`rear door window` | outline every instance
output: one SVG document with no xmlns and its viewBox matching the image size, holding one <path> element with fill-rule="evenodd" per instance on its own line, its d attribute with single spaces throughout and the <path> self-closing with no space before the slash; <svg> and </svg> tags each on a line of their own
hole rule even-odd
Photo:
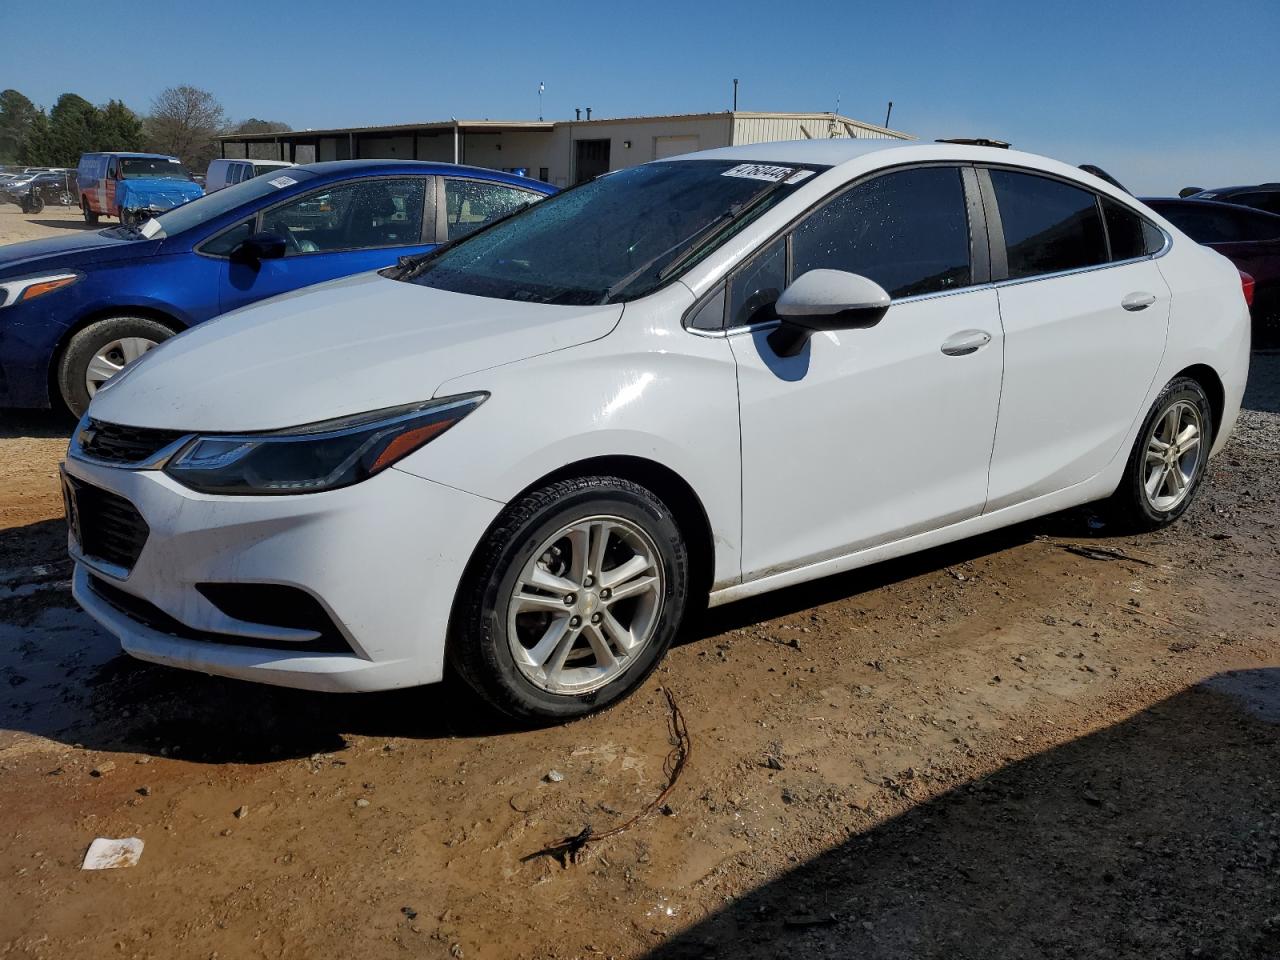
<svg viewBox="0 0 1280 960">
<path fill-rule="evenodd" d="M 794 230 L 792 243 L 793 277 L 814 269 L 835 269 L 859 274 L 877 282 L 894 298 L 949 291 L 971 285 L 970 236 L 961 171 L 956 167 L 924 167 L 886 174 L 852 187 L 811 214 Z"/>
<path fill-rule="evenodd" d="M 493 221 L 512 213 L 537 200 L 540 196 L 529 191 L 492 183 L 478 181 L 447 178 L 445 182 L 446 228 L 446 239 L 453 240 L 473 232 Z"/>
<path fill-rule="evenodd" d="M 990 172 L 1005 238 L 1009 279 L 1023 278 L 1098 265 L 1107 262 L 1106 242 L 1097 201 L 1093 192 L 1042 176 L 992 168 Z"/>
<path fill-rule="evenodd" d="M 1101 200 L 1109 242 L 1112 262 L 1134 259 L 1157 253 L 1164 246 L 1164 235 L 1158 228 L 1124 205 L 1104 196 Z"/>
</svg>

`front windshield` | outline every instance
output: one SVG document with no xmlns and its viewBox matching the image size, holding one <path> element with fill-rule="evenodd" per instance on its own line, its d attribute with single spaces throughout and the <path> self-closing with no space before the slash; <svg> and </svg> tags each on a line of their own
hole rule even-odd
<svg viewBox="0 0 1280 960">
<path fill-rule="evenodd" d="M 627 301 L 645 295 L 674 279 L 747 223 L 790 193 L 809 174 L 821 168 L 743 163 L 726 159 L 651 163 L 612 173 L 533 205 L 513 217 L 447 247 L 398 277 L 424 286 L 478 296 L 543 303 L 586 304 Z"/>
<path fill-rule="evenodd" d="M 187 169 L 176 160 L 165 158 L 139 157 L 126 157 L 119 160 L 120 179 L 162 178 L 191 180 L 191 175 Z"/>
<path fill-rule="evenodd" d="M 286 177 L 250 179 L 195 199 L 161 214 L 155 218 L 165 236 L 172 236 L 215 219 L 235 209 L 297 182 L 312 178 L 313 174 L 295 168 L 288 170 Z"/>
</svg>

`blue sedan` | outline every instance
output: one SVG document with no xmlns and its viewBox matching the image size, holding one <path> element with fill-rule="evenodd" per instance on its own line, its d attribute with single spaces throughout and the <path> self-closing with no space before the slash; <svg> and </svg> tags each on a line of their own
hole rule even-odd
<svg viewBox="0 0 1280 960">
<path fill-rule="evenodd" d="M 463 236 L 554 191 L 548 184 L 487 169 L 404 161 L 356 160 L 283 168 L 192 201 L 144 223 L 0 247 L 0 407 L 46 407 L 61 403 L 79 416 L 103 382 L 149 348 L 192 325 L 260 300 L 327 280 L 393 265 L 400 256 L 427 252 L 440 243 Z"/>
</svg>

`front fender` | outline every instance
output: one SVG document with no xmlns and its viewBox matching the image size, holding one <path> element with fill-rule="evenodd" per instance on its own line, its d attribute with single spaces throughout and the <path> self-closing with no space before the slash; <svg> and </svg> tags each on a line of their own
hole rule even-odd
<svg viewBox="0 0 1280 960">
<path fill-rule="evenodd" d="M 609 456 L 634 457 L 658 463 L 681 477 L 698 497 L 710 523 L 715 550 L 714 581 L 737 582 L 741 575 L 740 454 L 736 368 L 727 340 L 697 336 L 661 323 L 662 316 L 679 318 L 683 307 L 674 301 L 661 310 L 629 304 L 616 330 L 603 339 L 446 382 L 436 396 L 484 390 L 491 397 L 463 422 L 397 465 L 406 472 L 505 503 L 544 477 L 580 461 Z M 690 297 L 684 294 L 659 295 L 641 303 L 679 299 L 687 307 Z"/>
</svg>

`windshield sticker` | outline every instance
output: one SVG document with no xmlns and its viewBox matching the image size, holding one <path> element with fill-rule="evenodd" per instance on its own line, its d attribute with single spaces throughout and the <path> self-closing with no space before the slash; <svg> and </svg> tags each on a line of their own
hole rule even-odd
<svg viewBox="0 0 1280 960">
<path fill-rule="evenodd" d="M 297 183 L 296 179 L 283 175 L 267 181 L 269 184 L 279 189 L 292 185 Z"/>
<path fill-rule="evenodd" d="M 798 183 L 814 175 L 814 171 L 801 169 L 797 171 L 785 181 L 790 184 Z"/>
<path fill-rule="evenodd" d="M 180 162 L 181 161 L 175 158 L 167 158 L 169 162 L 175 164 L 179 164 Z"/>
<path fill-rule="evenodd" d="M 793 172 L 794 168 L 782 166 L 746 163 L 735 166 L 723 172 L 722 176 L 726 176 L 773 182 L 780 181 Z"/>
<path fill-rule="evenodd" d="M 161 232 L 163 226 L 154 218 L 150 218 L 140 227 L 140 231 L 143 237 L 147 239 L 151 239 Z"/>
</svg>

